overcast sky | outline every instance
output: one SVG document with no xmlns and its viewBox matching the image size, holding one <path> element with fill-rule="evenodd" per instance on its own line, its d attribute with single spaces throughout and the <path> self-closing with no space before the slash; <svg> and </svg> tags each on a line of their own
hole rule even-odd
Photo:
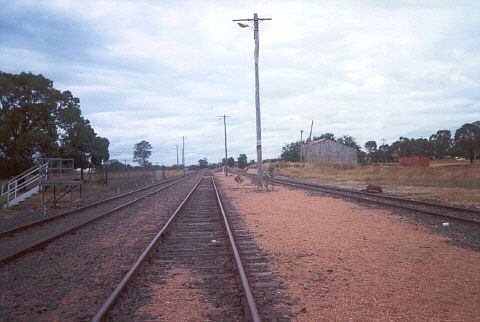
<svg viewBox="0 0 480 322">
<path fill-rule="evenodd" d="M 0 0 L 0 70 L 12 73 L 30 71 L 53 80 L 55 89 L 69 90 L 80 99 L 83 116 L 90 120 L 97 134 L 110 139 L 110 158 L 132 163 L 133 145 L 142 140 L 148 140 L 154 147 L 151 162 L 166 165 L 176 163 L 175 147 L 185 135 L 186 164 L 194 164 L 204 156 L 211 162 L 218 162 L 224 153 L 223 122 L 216 116 L 227 114 L 229 157 L 245 153 L 250 160 L 255 158 L 254 44 L 252 28 L 239 28 L 231 19 L 252 18 L 254 12 L 274 20 L 260 23 L 260 77 L 262 128 L 264 158 L 278 157 L 283 145 L 299 139 L 301 128 L 308 134 L 311 120 L 314 120 L 313 135 L 332 131 L 336 136 L 353 135 L 361 146 L 368 140 L 393 142 L 401 136 L 412 137 L 428 136 L 440 129 L 454 130 L 465 123 L 480 120 L 480 1 L 254 1 L 24 1 Z"/>
</svg>

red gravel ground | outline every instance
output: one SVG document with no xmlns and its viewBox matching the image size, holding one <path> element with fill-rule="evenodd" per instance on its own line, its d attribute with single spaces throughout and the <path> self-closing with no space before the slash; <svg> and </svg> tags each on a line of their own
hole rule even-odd
<svg viewBox="0 0 480 322">
<path fill-rule="evenodd" d="M 248 180 L 238 186 L 233 176 L 226 177 L 217 175 L 222 187 L 255 236 L 255 241 L 272 255 L 271 268 L 283 278 L 289 295 L 299 301 L 293 305 L 297 321 L 480 321 L 480 253 L 446 244 L 445 237 L 431 233 L 425 226 L 392 214 L 389 210 L 371 208 L 339 199 L 311 195 L 305 192 L 278 187 L 272 192 L 257 192 Z"/>
<path fill-rule="evenodd" d="M 152 316 L 158 316 L 160 321 L 202 321 L 204 312 L 214 311 L 215 309 L 203 299 L 208 296 L 200 289 L 189 288 L 187 284 L 198 279 L 187 268 L 177 268 L 167 271 L 168 275 L 166 276 L 165 285 L 154 285 L 150 288 L 154 290 L 151 301 L 157 303 L 157 306 L 148 305 L 138 308 L 137 317 L 140 322 L 142 313 L 146 313 Z"/>
</svg>

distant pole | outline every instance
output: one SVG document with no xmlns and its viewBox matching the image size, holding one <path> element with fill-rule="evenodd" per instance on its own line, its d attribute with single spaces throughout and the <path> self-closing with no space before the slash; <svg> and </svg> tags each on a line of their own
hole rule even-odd
<svg viewBox="0 0 480 322">
<path fill-rule="evenodd" d="M 223 116 L 218 116 L 219 118 L 223 118 L 224 124 L 224 136 L 225 154 L 224 168 L 225 176 L 229 175 L 227 173 L 228 164 L 227 147 L 227 140 L 226 123 L 226 118 L 231 116 L 228 116 L 224 114 Z"/>
<path fill-rule="evenodd" d="M 380 141 L 382 141 L 382 145 L 385 145 L 386 138 L 385 140 L 384 138 Z"/>
<path fill-rule="evenodd" d="M 179 161 L 178 148 L 178 144 L 176 144 L 176 157 L 177 171 L 179 168 Z"/>
<path fill-rule="evenodd" d="M 183 173 L 184 177 L 185 175 L 185 165 L 184 150 L 184 146 L 185 138 L 186 137 L 182 136 L 182 159 Z"/>
<path fill-rule="evenodd" d="M 105 164 L 105 184 L 107 187 L 108 183 L 108 164 L 103 163 Z"/>
<path fill-rule="evenodd" d="M 260 105 L 259 78 L 259 68 L 258 64 L 259 58 L 259 21 L 272 20 L 271 18 L 258 18 L 257 13 L 254 13 L 253 19 L 235 19 L 232 21 L 253 21 L 254 25 L 254 31 L 255 49 L 254 53 L 255 59 L 255 94 L 256 116 L 256 132 L 257 140 L 256 144 L 257 154 L 257 184 L 259 189 L 262 190 L 263 188 L 262 148 L 261 141 L 261 128 Z M 238 23 L 239 26 L 243 28 L 250 27 L 249 25 Z"/>
<path fill-rule="evenodd" d="M 303 155 L 303 134 L 304 130 L 300 130 L 301 137 L 300 140 L 300 163 L 302 163 Z"/>
<path fill-rule="evenodd" d="M 124 160 L 125 168 L 125 173 L 127 170 L 127 160 Z"/>
</svg>

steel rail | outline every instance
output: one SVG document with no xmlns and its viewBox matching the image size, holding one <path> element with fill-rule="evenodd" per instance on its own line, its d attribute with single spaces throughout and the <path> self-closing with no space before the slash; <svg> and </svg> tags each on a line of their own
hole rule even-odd
<svg viewBox="0 0 480 322">
<path fill-rule="evenodd" d="M 121 198 L 125 196 L 140 192 L 163 184 L 179 179 L 178 182 L 182 181 L 194 174 L 190 174 L 186 176 L 179 176 L 169 179 L 132 191 L 128 192 L 115 196 L 90 204 L 71 210 L 55 215 L 35 221 L 3 231 L 0 231 L 0 238 L 8 235 L 12 235 L 17 233 L 31 228 L 37 226 L 63 218 L 71 215 L 88 209 L 108 202 L 114 200 Z"/>
<path fill-rule="evenodd" d="M 166 223 L 161 229 L 155 236 L 146 248 L 134 263 L 130 269 L 125 275 L 117 286 L 100 309 L 96 314 L 92 320 L 94 322 L 104 321 L 103 320 L 111 309 L 115 304 L 118 300 L 132 278 L 152 251 L 153 249 L 177 215 L 183 208 L 186 203 L 191 197 L 194 192 L 202 180 L 204 176 L 203 175 L 180 205 L 170 217 Z"/>
<path fill-rule="evenodd" d="M 223 220 L 229 239 L 232 250 L 234 254 L 236 264 L 240 277 L 244 294 L 246 298 L 247 302 L 247 313 L 252 320 L 252 321 L 257 322 L 261 321 L 257 308 L 253 294 L 250 287 L 246 273 L 244 268 L 232 233 L 226 215 L 223 205 L 221 201 L 214 177 L 212 175 L 212 180 L 215 192 L 218 205 L 220 210 L 222 214 Z"/>
<path fill-rule="evenodd" d="M 137 198 L 126 203 L 109 210 L 103 213 L 76 226 L 49 237 L 33 245 L 26 247 L 19 251 L 15 253 L 0 259 L 0 266 L 2 266 L 13 260 L 22 256 L 26 254 L 34 251 L 45 246 L 50 243 L 70 233 L 78 230 L 88 225 L 113 213 L 129 206 L 137 202 L 154 194 L 164 190 L 182 181 L 184 181 L 180 180 L 172 183 L 166 186 L 160 188 L 152 192 Z"/>
<path fill-rule="evenodd" d="M 470 224 L 480 225 L 480 221 L 478 220 L 459 217 L 446 214 L 442 214 L 435 212 L 403 205 L 395 204 L 378 200 L 373 200 L 368 198 L 355 196 L 345 194 L 352 192 L 351 189 L 342 190 L 339 188 L 330 189 L 330 188 L 323 186 L 317 186 L 313 184 L 306 184 L 284 180 L 280 180 L 275 179 L 273 180 L 269 180 L 281 184 L 315 191 L 319 191 L 341 196 L 360 201 L 383 205 L 417 212 L 438 217 L 441 217 Z M 397 198 L 395 200 L 399 202 L 410 202 L 411 200 L 407 199 Z M 365 194 L 371 197 L 377 197 L 377 195 Z M 443 207 L 440 205 L 434 205 L 440 208 Z M 458 208 L 461 210 L 468 209 L 466 208 Z M 379 196 L 380 199 L 385 196 Z M 340 192 L 343 191 L 344 193 Z"/>
<path fill-rule="evenodd" d="M 460 206 L 448 205 L 437 204 L 432 202 L 421 200 L 409 199 L 391 196 L 385 195 L 374 195 L 371 193 L 366 192 L 348 188 L 343 188 L 318 184 L 308 183 L 295 181 L 293 180 L 281 179 L 276 179 L 270 180 L 279 183 L 283 182 L 290 183 L 294 183 L 309 186 L 323 188 L 330 190 L 334 190 L 342 192 L 348 192 L 361 195 L 368 196 L 372 196 L 378 198 L 401 202 L 406 202 L 433 207 L 452 210 L 460 212 L 465 212 L 480 215 L 480 209 L 472 209 Z"/>
</svg>

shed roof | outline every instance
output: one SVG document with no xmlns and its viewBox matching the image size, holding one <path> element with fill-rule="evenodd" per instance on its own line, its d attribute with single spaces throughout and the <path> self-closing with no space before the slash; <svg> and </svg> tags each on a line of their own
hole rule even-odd
<svg viewBox="0 0 480 322">
<path fill-rule="evenodd" d="M 333 144 L 341 145 L 347 148 L 357 151 L 355 148 L 351 147 L 341 143 L 325 138 L 321 139 L 320 139 L 312 141 L 306 144 L 309 145 L 314 145 L 327 142 L 331 142 Z"/>
</svg>

